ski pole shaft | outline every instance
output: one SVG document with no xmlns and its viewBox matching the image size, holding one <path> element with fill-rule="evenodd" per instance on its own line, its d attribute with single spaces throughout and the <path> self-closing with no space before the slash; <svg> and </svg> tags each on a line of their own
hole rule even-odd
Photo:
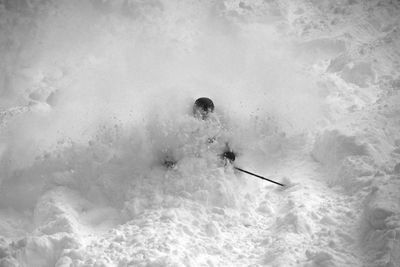
<svg viewBox="0 0 400 267">
<path fill-rule="evenodd" d="M 261 176 L 250 172 L 237 167 L 234 167 L 235 169 L 250 175 L 252 175 L 259 178 L 270 182 L 281 186 L 285 186 L 282 184 L 277 182 Z"/>
</svg>

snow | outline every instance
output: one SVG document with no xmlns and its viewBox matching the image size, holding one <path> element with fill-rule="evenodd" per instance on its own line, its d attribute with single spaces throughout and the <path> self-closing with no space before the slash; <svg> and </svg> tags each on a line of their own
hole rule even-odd
<svg viewBox="0 0 400 267">
<path fill-rule="evenodd" d="M 400 93 L 400 35 L 400 4 L 394 1 L 315 1 L 311 0 L 293 1 L 182 1 L 178 0 L 126 1 L 59 0 L 55 1 L 0 1 L 0 266 L 315 266 L 400 266 Z M 192 114 L 192 104 L 198 97 L 210 97 L 215 103 L 215 112 L 206 120 L 195 119 Z M 286 185 L 282 187 L 240 172 L 219 158 L 227 145 L 236 153 L 235 166 L 261 175 Z M 162 164 L 166 158 L 177 163 L 169 169 Z"/>
</svg>

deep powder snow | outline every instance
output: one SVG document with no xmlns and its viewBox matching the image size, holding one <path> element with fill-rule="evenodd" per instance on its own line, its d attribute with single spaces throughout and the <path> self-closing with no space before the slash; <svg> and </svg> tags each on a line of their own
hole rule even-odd
<svg viewBox="0 0 400 267">
<path fill-rule="evenodd" d="M 400 266 L 400 42 L 400 4 L 396 1 L 355 0 L 315 1 L 243 1 L 118 0 L 114 1 L 76 0 L 0 0 L 0 266 L 308 266 Z M 237 153 L 235 165 L 285 184 L 281 187 L 239 172 L 219 158 L 227 145 Z M 211 117 L 204 121 L 194 118 L 191 112 L 194 99 L 204 96 L 212 98 L 216 107 Z M 162 163 L 167 156 L 177 161 L 173 168 L 166 168 Z"/>
</svg>

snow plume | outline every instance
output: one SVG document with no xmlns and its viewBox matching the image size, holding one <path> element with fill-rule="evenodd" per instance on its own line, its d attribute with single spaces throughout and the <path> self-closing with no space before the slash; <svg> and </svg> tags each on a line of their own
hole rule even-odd
<svg viewBox="0 0 400 267">
<path fill-rule="evenodd" d="M 2 136 L 3 144 L 7 144 L 9 152 L 6 157 L 13 160 L 11 166 L 29 166 L 38 153 L 56 149 L 57 142 L 64 141 L 85 143 L 96 134 L 99 125 L 121 124 L 134 126 L 136 132 L 141 130 L 155 112 L 177 117 L 189 113 L 194 99 L 201 96 L 209 96 L 214 100 L 217 112 L 241 125 L 241 129 L 249 129 L 248 119 L 257 117 L 265 121 L 268 114 L 290 131 L 302 130 L 313 125 L 318 118 L 318 102 L 313 83 L 292 60 L 288 43 L 273 27 L 259 27 L 250 21 L 238 23 L 241 18 L 230 13 L 227 7 L 219 2 L 155 1 L 31 1 L 4 1 L 2 9 L 2 24 L 13 34 L 2 37 L 2 42 L 14 44 L 2 47 L 2 73 L 1 102 L 8 126 L 7 133 Z M 6 115 L 15 109 L 17 115 Z"/>
</svg>

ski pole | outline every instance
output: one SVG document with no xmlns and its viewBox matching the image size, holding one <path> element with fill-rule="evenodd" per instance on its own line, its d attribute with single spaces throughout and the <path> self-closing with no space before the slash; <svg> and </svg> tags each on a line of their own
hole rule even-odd
<svg viewBox="0 0 400 267">
<path fill-rule="evenodd" d="M 234 166 L 235 169 L 250 175 L 252 175 L 259 178 L 270 182 L 281 186 L 285 186 L 282 184 L 277 182 L 261 176 L 250 172 Z"/>
</svg>

